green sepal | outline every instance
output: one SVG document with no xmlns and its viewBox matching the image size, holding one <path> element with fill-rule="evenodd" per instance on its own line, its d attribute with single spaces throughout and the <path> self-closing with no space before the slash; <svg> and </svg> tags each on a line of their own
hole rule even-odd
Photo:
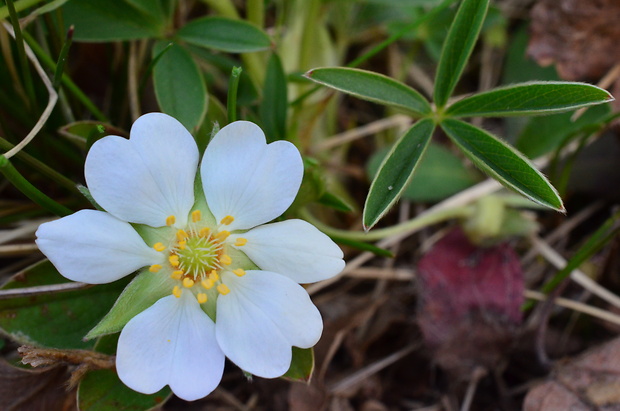
<svg viewBox="0 0 620 411">
<path fill-rule="evenodd" d="M 118 332 L 134 317 L 151 306 L 158 300 L 170 294 L 175 284 L 174 280 L 167 276 L 149 272 L 148 269 L 143 269 L 127 286 L 120 295 L 111 309 L 106 315 L 84 338 L 88 340 L 101 336 Z"/>
<path fill-rule="evenodd" d="M 296 381 L 309 382 L 312 376 L 314 369 L 314 352 L 313 348 L 304 349 L 296 347 L 292 347 L 292 359 L 291 364 L 287 372 L 281 377 L 286 379 Z"/>
</svg>

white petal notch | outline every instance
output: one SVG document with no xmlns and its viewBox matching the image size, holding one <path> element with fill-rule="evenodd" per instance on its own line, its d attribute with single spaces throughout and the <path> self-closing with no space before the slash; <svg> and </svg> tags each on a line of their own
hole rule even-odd
<svg viewBox="0 0 620 411">
<path fill-rule="evenodd" d="M 342 251 L 329 237 L 304 220 L 293 219 L 256 227 L 243 234 L 230 236 L 233 244 L 238 236 L 247 239 L 243 246 L 234 246 L 239 250 L 243 251 L 254 263 L 264 270 L 275 272 L 285 276 L 300 284 L 322 281 L 332 277 L 341 272 L 345 265 Z"/>
<path fill-rule="evenodd" d="M 175 119 L 163 113 L 149 113 L 138 118 L 131 128 L 129 140 L 116 136 L 107 136 L 93 144 L 88 154 L 85 165 L 85 178 L 93 198 L 107 211 L 122 220 L 158 227 L 165 225 L 169 216 L 175 216 L 177 226 L 181 227 L 186 224 L 189 211 L 194 202 L 194 181 L 200 156 L 195 141 L 189 132 Z"/>
<path fill-rule="evenodd" d="M 308 349 L 317 343 L 321 335 L 323 326 L 321 316 L 303 287 L 286 277 L 273 272 L 250 270 L 241 278 L 229 272 L 224 273 L 222 280 L 230 289 L 229 293 L 219 296 L 217 303 L 216 337 L 222 350 L 228 358 L 245 371 L 264 378 L 274 378 L 282 376 L 290 366 L 292 358 L 292 346 Z"/>
<path fill-rule="evenodd" d="M 73 214 L 54 221 L 42 224 L 36 232 L 36 244 L 63 276 L 71 280 L 94 284 L 108 283 L 119 279 L 135 271 L 140 268 L 161 262 L 162 256 L 153 249 L 147 246 L 130 224 L 120 220 L 107 213 L 94 210 L 82 210 Z"/>
<path fill-rule="evenodd" d="M 303 164 L 300 153 L 292 143 L 285 141 L 277 141 L 267 145 L 264 133 L 257 125 L 246 121 L 236 121 L 222 128 L 208 145 L 201 164 L 201 172 L 202 182 L 208 205 L 218 222 L 230 215 L 235 219 L 229 224 L 229 230 L 248 229 L 270 221 L 279 216 L 291 205 L 300 187 L 303 175 Z"/>
<path fill-rule="evenodd" d="M 213 322 L 201 309 L 193 294 L 186 292 L 179 299 L 171 295 L 158 300 L 155 304 L 132 319 L 123 329 L 119 338 L 116 362 L 116 366 L 120 380 L 133 390 L 146 394 L 153 394 L 168 384 L 176 396 L 191 401 L 205 397 L 217 387 L 222 377 L 225 358 L 216 341 Z"/>
</svg>

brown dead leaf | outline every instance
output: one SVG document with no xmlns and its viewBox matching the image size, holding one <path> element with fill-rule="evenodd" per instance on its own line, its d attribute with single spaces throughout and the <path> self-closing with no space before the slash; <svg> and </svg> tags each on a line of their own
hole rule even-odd
<svg viewBox="0 0 620 411">
<path fill-rule="evenodd" d="M 555 64 L 560 77 L 567 80 L 598 80 L 614 65 L 620 61 L 620 24 L 620 2 L 616 0 L 539 0 L 532 10 L 531 37 L 527 53 L 543 66 Z"/>
<path fill-rule="evenodd" d="M 485 248 L 474 246 L 459 228 L 452 231 L 434 245 L 419 263 L 420 300 L 418 314 L 418 322 L 427 345 L 434 349 L 434 359 L 442 367 L 466 379 L 479 366 L 489 369 L 496 366 L 504 357 L 522 318 L 520 307 L 523 301 L 523 277 L 518 257 L 510 245 L 506 243 Z"/>
<path fill-rule="evenodd" d="M 609 342 L 588 351 L 577 358 L 565 361 L 556 367 L 552 374 L 551 381 L 546 382 L 530 390 L 525 398 L 524 411 L 538 411 L 554 409 L 588 410 L 595 409 L 603 411 L 620 410 L 620 337 Z"/>
<path fill-rule="evenodd" d="M 75 401 L 75 392 L 68 392 L 63 383 L 69 377 L 65 367 L 56 367 L 32 370 L 15 367 L 11 365 L 3 359 L 0 359 L 0 409 L 4 411 L 19 411 L 23 410 L 34 411 L 46 411 L 50 410 L 69 411 L 77 409 Z"/>
</svg>

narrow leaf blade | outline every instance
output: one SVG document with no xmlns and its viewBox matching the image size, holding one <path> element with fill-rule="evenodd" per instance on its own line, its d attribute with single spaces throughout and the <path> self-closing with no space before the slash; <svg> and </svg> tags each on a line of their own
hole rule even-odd
<svg viewBox="0 0 620 411">
<path fill-rule="evenodd" d="M 363 214 L 363 222 L 365 229 L 369 229 L 376 224 L 379 220 L 399 198 L 411 179 L 431 139 L 435 126 L 434 122 L 429 119 L 424 119 L 415 124 L 392 148 L 382 163 L 376 176 L 371 185 L 365 204 Z"/>
<path fill-rule="evenodd" d="M 190 131 L 200 124 L 207 110 L 207 92 L 204 79 L 192 57 L 186 50 L 177 44 L 173 44 L 167 52 L 162 55 L 153 70 L 153 78 L 157 100 L 163 112 L 176 118 Z M 157 56 L 162 49 L 169 44 L 163 41 L 157 43 L 153 50 L 153 56 Z"/>
<path fill-rule="evenodd" d="M 434 100 L 437 107 L 443 107 L 452 93 L 463 71 L 475 44 L 483 24 L 489 4 L 489 0 L 463 0 L 461 5 L 450 28 L 443 47 L 436 75 L 434 93 Z"/>
<path fill-rule="evenodd" d="M 268 142 L 278 140 L 282 140 L 286 138 L 286 116 L 288 107 L 287 94 L 287 79 L 280 59 L 276 53 L 272 53 L 267 64 L 267 68 L 263 91 L 263 99 L 259 108 L 259 112 L 266 134 Z"/>
<path fill-rule="evenodd" d="M 478 167 L 508 188 L 516 191 L 535 202 L 558 211 L 564 212 L 564 207 L 561 199 L 557 191 L 540 171 L 515 149 L 492 135 L 476 127 L 458 120 L 447 119 L 440 125 L 448 136 Z"/>
<path fill-rule="evenodd" d="M 354 96 L 366 100 L 385 105 L 401 108 L 417 116 L 422 116 L 431 113 L 430 104 L 419 92 L 389 77 L 376 73 L 358 69 L 338 67 L 331 68 L 318 68 L 308 71 L 304 76 L 318 83 Z"/>
<path fill-rule="evenodd" d="M 234 53 L 242 53 L 259 51 L 267 49 L 271 46 L 271 41 L 268 35 L 260 29 L 249 23 L 239 20 L 235 20 L 222 17 L 206 17 L 191 21 L 180 29 L 177 34 L 182 40 L 200 47 Z"/>
<path fill-rule="evenodd" d="M 487 117 L 494 116 L 539 115 L 565 111 L 609 102 L 614 100 L 610 93 L 603 89 L 586 83 L 548 81 L 550 82 L 532 82 L 512 85 L 491 90 L 468 97 L 462 99 L 452 105 L 447 109 L 446 114 L 455 117 L 463 117 L 482 116 Z"/>
</svg>

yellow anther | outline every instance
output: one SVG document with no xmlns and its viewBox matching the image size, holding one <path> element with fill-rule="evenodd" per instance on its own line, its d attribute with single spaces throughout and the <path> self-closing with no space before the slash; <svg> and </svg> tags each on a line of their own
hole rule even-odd
<svg viewBox="0 0 620 411">
<path fill-rule="evenodd" d="M 239 268 L 234 270 L 233 269 L 233 273 L 239 277 L 241 277 L 245 275 L 245 270 Z"/>
<path fill-rule="evenodd" d="M 247 242 L 248 240 L 244 238 L 238 237 L 240 238 L 237 238 L 234 244 L 236 246 L 244 246 Z"/>
<path fill-rule="evenodd" d="M 187 243 L 184 239 L 183 241 L 179 241 L 178 244 L 179 249 L 183 250 L 184 249 L 186 248 L 186 243 Z"/>
<path fill-rule="evenodd" d="M 162 266 L 159 264 L 154 264 L 150 266 L 149 271 L 153 273 L 155 273 L 161 270 Z"/>
<path fill-rule="evenodd" d="M 186 277 L 187 278 L 184 278 L 182 283 L 185 288 L 189 288 L 193 287 L 195 281 L 190 278 Z"/>
<path fill-rule="evenodd" d="M 201 304 L 207 302 L 208 297 L 207 296 L 205 293 L 198 293 L 197 296 L 197 301 Z"/>
<path fill-rule="evenodd" d="M 168 259 L 171 265 L 175 267 L 179 266 L 179 264 L 180 264 L 178 255 L 172 254 Z"/>
<path fill-rule="evenodd" d="M 222 283 L 217 286 L 217 290 L 220 294 L 225 295 L 229 293 L 230 291 L 230 290 L 226 285 Z"/>
<path fill-rule="evenodd" d="M 177 239 L 178 241 L 182 241 L 189 237 L 186 231 L 182 229 L 179 229 L 176 234 Z"/>
<path fill-rule="evenodd" d="M 172 278 L 176 280 L 180 280 L 182 277 L 184 273 L 182 270 L 176 270 L 171 274 L 171 278 Z"/>
<path fill-rule="evenodd" d="M 153 247 L 156 251 L 160 252 L 166 249 L 166 247 L 163 243 L 159 242 L 155 244 L 154 243 Z"/>
<path fill-rule="evenodd" d="M 221 231 L 214 237 L 218 240 L 221 241 L 222 241 L 226 239 L 230 234 L 230 232 L 225 230 Z"/>
<path fill-rule="evenodd" d="M 214 285 L 214 281 L 210 279 L 206 280 L 202 280 L 201 282 L 201 284 L 206 290 L 211 289 Z"/>
<path fill-rule="evenodd" d="M 219 261 L 223 264 L 225 265 L 229 265 L 233 262 L 232 261 L 231 257 L 225 254 L 224 254 L 220 257 Z"/>
<path fill-rule="evenodd" d="M 210 228 L 208 227 L 204 227 L 200 229 L 198 233 L 200 237 L 208 237 L 210 233 Z"/>
<path fill-rule="evenodd" d="M 168 226 L 172 226 L 176 221 L 176 217 L 173 215 L 171 215 L 166 218 L 166 225 Z"/>
<path fill-rule="evenodd" d="M 179 286 L 174 286 L 172 293 L 176 298 L 180 298 L 182 291 Z"/>
<path fill-rule="evenodd" d="M 228 225 L 232 223 L 234 221 L 234 217 L 229 215 L 227 215 L 222 219 L 220 223 L 224 225 Z"/>
<path fill-rule="evenodd" d="M 192 221 L 195 223 L 199 221 L 200 221 L 201 217 L 201 211 L 199 210 L 195 210 L 191 213 Z"/>
<path fill-rule="evenodd" d="M 219 280 L 219 276 L 217 272 L 214 270 L 212 270 L 208 277 L 210 281 L 211 280 L 214 281 L 214 282 Z"/>
</svg>

